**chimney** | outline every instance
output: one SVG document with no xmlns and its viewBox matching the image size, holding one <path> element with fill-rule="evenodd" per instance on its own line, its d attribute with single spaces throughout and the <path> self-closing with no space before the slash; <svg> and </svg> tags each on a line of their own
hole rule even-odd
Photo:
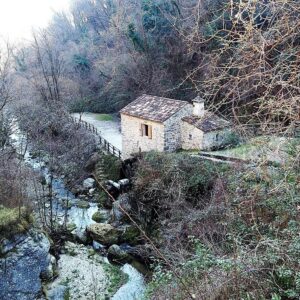
<svg viewBox="0 0 300 300">
<path fill-rule="evenodd" d="M 199 96 L 198 96 L 192 101 L 193 103 L 193 114 L 194 116 L 203 117 L 205 112 L 205 106 L 204 108 L 205 102 L 205 100 Z"/>
</svg>

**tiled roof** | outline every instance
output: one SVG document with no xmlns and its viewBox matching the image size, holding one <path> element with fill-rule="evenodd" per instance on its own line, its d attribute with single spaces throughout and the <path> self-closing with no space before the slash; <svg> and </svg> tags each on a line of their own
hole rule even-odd
<svg viewBox="0 0 300 300">
<path fill-rule="evenodd" d="M 189 116 L 182 118 L 182 121 L 186 122 L 205 132 L 208 132 L 218 130 L 229 127 L 232 125 L 227 120 L 223 119 L 212 113 L 208 112 L 207 111 L 203 117 L 202 117 L 191 115 L 193 116 Z"/>
<path fill-rule="evenodd" d="M 188 102 L 166 98 L 148 95 L 143 95 L 138 98 L 129 104 L 120 111 L 120 113 L 153 121 L 159 122 L 163 122 L 170 118 L 174 114 L 185 106 L 190 105 Z"/>
</svg>

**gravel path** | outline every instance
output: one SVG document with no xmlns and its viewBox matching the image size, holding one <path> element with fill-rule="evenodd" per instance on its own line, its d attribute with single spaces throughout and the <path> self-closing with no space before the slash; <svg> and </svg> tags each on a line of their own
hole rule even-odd
<svg viewBox="0 0 300 300">
<path fill-rule="evenodd" d="M 112 121 L 101 121 L 97 120 L 97 116 L 99 116 L 99 114 L 89 113 L 84 113 L 81 118 L 83 120 L 89 123 L 94 125 L 97 128 L 101 135 L 103 137 L 114 146 L 121 151 L 122 151 L 122 137 L 120 129 L 120 122 L 116 119 Z M 79 119 L 79 114 L 73 114 L 73 116 Z"/>
</svg>

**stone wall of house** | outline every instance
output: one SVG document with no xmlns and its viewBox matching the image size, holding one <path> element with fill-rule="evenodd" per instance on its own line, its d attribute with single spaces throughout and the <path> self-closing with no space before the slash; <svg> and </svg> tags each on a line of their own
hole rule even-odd
<svg viewBox="0 0 300 300">
<path fill-rule="evenodd" d="M 181 120 L 183 117 L 191 115 L 193 111 L 193 106 L 189 104 L 188 104 L 164 122 L 165 127 L 164 146 L 164 151 L 171 152 L 172 152 L 182 147 L 181 129 L 181 125 L 182 121 Z"/>
<path fill-rule="evenodd" d="M 198 150 L 202 148 L 203 138 L 203 131 L 200 130 L 194 126 L 186 122 L 181 122 L 181 127 L 182 145 L 182 149 L 187 150 L 197 149 Z"/>
<path fill-rule="evenodd" d="M 122 141 L 122 145 L 123 159 L 130 158 L 131 154 L 136 153 L 140 151 L 149 151 L 153 150 L 160 151 L 164 151 L 164 124 L 134 117 L 123 114 L 121 114 L 121 121 Z M 145 136 L 141 136 L 141 132 L 140 130 L 142 124 L 151 125 L 152 127 L 152 138 Z"/>
<path fill-rule="evenodd" d="M 228 136 L 232 133 L 232 130 L 228 128 L 224 129 L 210 132 L 204 134 L 203 138 L 202 149 L 204 150 L 208 150 L 217 149 L 223 146 L 225 146 L 228 140 Z"/>
</svg>

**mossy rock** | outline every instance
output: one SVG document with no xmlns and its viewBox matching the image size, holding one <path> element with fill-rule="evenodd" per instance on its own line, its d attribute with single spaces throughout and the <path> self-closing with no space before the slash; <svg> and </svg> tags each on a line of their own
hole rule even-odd
<svg viewBox="0 0 300 300">
<path fill-rule="evenodd" d="M 96 241 L 102 244 L 106 245 L 110 245 L 115 244 L 118 242 L 119 238 L 119 234 L 118 230 L 114 227 L 112 225 L 108 224 L 100 223 L 102 224 L 93 224 L 89 226 L 88 226 L 87 230 L 92 238 Z"/>
<path fill-rule="evenodd" d="M 63 202 L 62 200 L 62 207 L 65 209 L 70 209 L 73 205 L 73 204 L 69 199 L 68 201 L 64 200 Z"/>
<path fill-rule="evenodd" d="M 89 202 L 81 200 L 79 201 L 78 201 L 76 205 L 77 205 L 78 208 L 86 209 L 90 208 L 90 206 Z"/>
<path fill-rule="evenodd" d="M 7 208 L 3 206 L 0 206 L 0 236 L 8 238 L 16 234 L 20 234 L 23 233 L 28 230 L 33 222 L 33 217 L 28 209 L 24 207 L 20 208 Z"/>
<path fill-rule="evenodd" d="M 98 195 L 97 200 L 97 202 L 102 206 L 103 206 L 108 196 L 107 195 L 102 189 Z"/>
<path fill-rule="evenodd" d="M 120 231 L 120 239 L 122 242 L 135 243 L 137 242 L 137 238 L 140 236 L 140 232 L 139 229 L 132 225 L 125 225 L 117 229 L 121 230 Z"/>
<path fill-rule="evenodd" d="M 67 229 L 70 233 L 71 232 L 77 228 L 76 224 L 72 223 L 68 223 L 67 225 Z"/>
<path fill-rule="evenodd" d="M 94 213 L 92 217 L 92 221 L 93 220 L 98 223 L 101 223 L 107 220 L 109 216 L 108 215 L 105 211 L 98 211 Z"/>
<path fill-rule="evenodd" d="M 129 278 L 128 275 L 121 271 L 119 267 L 112 264 L 105 264 L 107 263 L 103 264 L 103 268 L 108 278 L 109 286 L 107 290 L 109 294 L 105 299 L 111 299 L 111 296 L 114 295 L 121 286 L 127 283 Z"/>
</svg>

